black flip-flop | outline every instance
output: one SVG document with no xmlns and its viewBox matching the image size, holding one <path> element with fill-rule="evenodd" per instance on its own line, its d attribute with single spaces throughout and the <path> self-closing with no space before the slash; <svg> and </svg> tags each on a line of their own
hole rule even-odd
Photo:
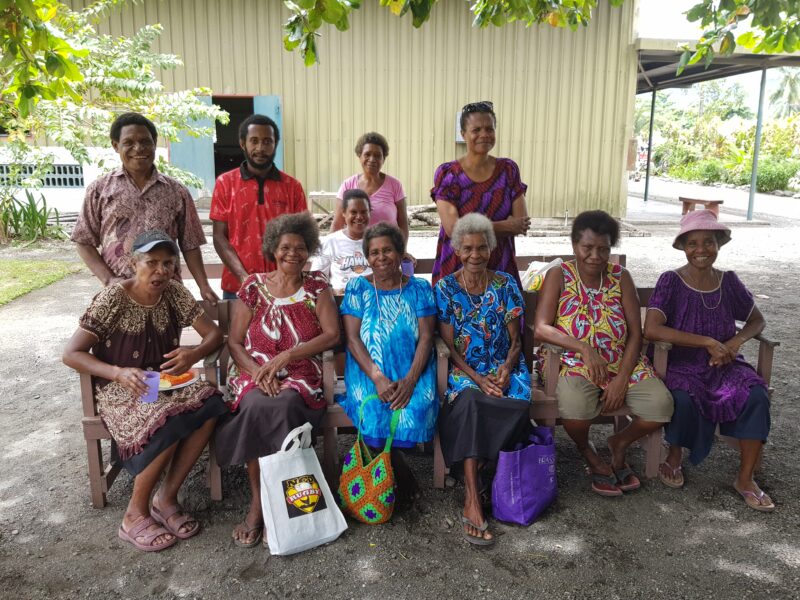
<svg viewBox="0 0 800 600">
<path fill-rule="evenodd" d="M 484 538 L 482 534 L 481 537 L 470 535 L 467 531 L 463 531 L 464 538 L 471 544 L 484 547 L 494 545 L 495 541 L 495 537 L 488 539 Z M 486 520 L 479 526 L 463 515 L 461 519 L 463 524 L 470 526 L 478 530 L 481 534 L 487 531 L 489 524 Z"/>
<path fill-rule="evenodd" d="M 641 482 L 637 475 L 626 463 L 621 469 L 616 469 L 614 470 L 617 480 L 618 480 L 617 487 L 624 492 L 634 491 L 641 487 Z M 633 477 L 633 482 L 627 484 L 623 483 L 630 477 Z"/>
</svg>

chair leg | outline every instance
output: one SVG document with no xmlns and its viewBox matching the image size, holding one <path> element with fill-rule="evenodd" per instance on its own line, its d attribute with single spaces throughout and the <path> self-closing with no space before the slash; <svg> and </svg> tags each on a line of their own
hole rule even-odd
<svg viewBox="0 0 800 600">
<path fill-rule="evenodd" d="M 336 427 L 328 427 L 323 430 L 323 471 L 326 479 L 332 490 L 337 488 L 338 470 L 337 466 L 338 460 L 337 454 L 338 450 L 338 432 Z"/>
<path fill-rule="evenodd" d="M 221 501 L 223 498 L 221 469 L 216 459 L 215 442 L 214 435 L 212 435 L 208 444 L 209 457 L 208 474 L 208 486 L 210 489 L 210 496 L 213 501 Z"/>
<path fill-rule="evenodd" d="M 446 468 L 443 456 L 439 434 L 437 430 L 434 439 L 434 465 L 433 482 L 434 488 L 441 489 L 445 488 L 445 472 Z"/>
<path fill-rule="evenodd" d="M 649 434 L 643 441 L 646 457 L 645 476 L 648 478 L 653 478 L 657 476 L 660 463 L 665 459 L 665 452 L 662 441 L 662 428 L 660 428 Z"/>
<path fill-rule="evenodd" d="M 92 504 L 93 508 L 103 508 L 107 505 L 106 490 L 103 474 L 104 470 L 103 463 L 102 449 L 100 440 L 90 440 L 86 439 L 89 476 L 90 492 Z"/>
</svg>

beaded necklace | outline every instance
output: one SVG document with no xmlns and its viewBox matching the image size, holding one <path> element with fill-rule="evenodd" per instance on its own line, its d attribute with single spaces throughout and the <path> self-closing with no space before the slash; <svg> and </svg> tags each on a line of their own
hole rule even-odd
<svg viewBox="0 0 800 600">
<path fill-rule="evenodd" d="M 464 274 L 463 268 L 461 272 L 463 286 L 469 301 L 475 311 L 482 306 L 488 287 L 488 274 L 486 270 L 484 270 L 484 280 L 485 278 L 484 290 L 481 295 L 481 299 L 477 304 L 473 302 L 472 298 L 472 294 L 470 294 L 469 290 Z"/>
</svg>

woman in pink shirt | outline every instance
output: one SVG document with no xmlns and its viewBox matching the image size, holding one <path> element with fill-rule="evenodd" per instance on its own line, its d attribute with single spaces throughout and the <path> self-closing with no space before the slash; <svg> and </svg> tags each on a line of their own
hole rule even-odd
<svg viewBox="0 0 800 600">
<path fill-rule="evenodd" d="M 356 143 L 355 152 L 361 164 L 363 172 L 347 178 L 342 184 L 337 194 L 337 202 L 331 232 L 343 229 L 345 222 L 341 202 L 345 191 L 358 188 L 365 191 L 369 196 L 371 207 L 370 225 L 383 221 L 399 226 L 407 242 L 409 231 L 405 193 L 400 181 L 382 172 L 381 168 L 389 152 L 388 142 L 380 133 L 370 132 L 361 136 Z"/>
</svg>

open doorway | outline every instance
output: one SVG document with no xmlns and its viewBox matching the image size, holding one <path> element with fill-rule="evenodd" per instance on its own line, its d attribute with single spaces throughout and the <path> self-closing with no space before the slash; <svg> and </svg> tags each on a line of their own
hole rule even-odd
<svg viewBox="0 0 800 600">
<path fill-rule="evenodd" d="M 216 141 L 214 145 L 214 160 L 215 178 L 224 173 L 238 167 L 244 159 L 239 143 L 238 130 L 240 123 L 254 112 L 253 96 L 212 96 L 212 102 L 228 112 L 231 118 L 227 125 L 216 123 Z"/>
</svg>

